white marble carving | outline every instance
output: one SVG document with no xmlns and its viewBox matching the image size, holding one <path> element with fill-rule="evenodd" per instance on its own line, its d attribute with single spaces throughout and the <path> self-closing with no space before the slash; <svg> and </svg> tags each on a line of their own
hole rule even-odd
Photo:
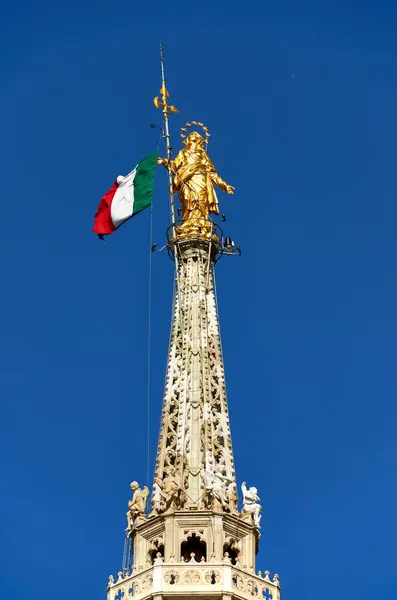
<svg viewBox="0 0 397 600">
<path fill-rule="evenodd" d="M 213 261 L 209 258 L 208 244 L 193 240 L 180 243 L 179 284 L 175 298 L 172 328 L 169 351 L 163 413 L 156 464 L 155 480 L 162 491 L 162 508 L 158 508 L 158 489 L 153 487 L 152 505 L 154 514 L 172 507 L 172 503 L 165 499 L 162 485 L 167 478 L 167 474 L 173 469 L 176 485 L 185 493 L 186 507 L 206 508 L 202 490 L 207 489 L 207 496 L 215 499 L 225 511 L 230 505 L 229 484 L 235 480 L 235 475 L 225 385 L 223 361 L 220 342 L 218 317 L 213 282 Z M 214 468 L 211 474 L 207 473 L 206 456 L 214 460 Z"/>
<path fill-rule="evenodd" d="M 234 479 L 232 475 L 224 474 L 224 466 L 217 464 L 213 464 L 215 460 L 207 458 L 207 467 L 204 473 L 203 477 L 205 489 L 207 494 L 210 499 L 215 498 L 225 510 L 229 508 L 228 488 L 232 484 Z"/>
<path fill-rule="evenodd" d="M 145 486 L 142 490 L 139 486 L 138 482 L 134 481 L 129 485 L 133 493 L 132 499 L 128 503 L 128 511 L 126 515 L 127 519 L 127 526 L 126 531 L 130 531 L 135 523 L 139 520 L 141 521 L 145 519 L 145 515 L 147 498 L 149 493 L 147 486 Z"/>
<path fill-rule="evenodd" d="M 254 487 L 247 489 L 245 481 L 241 487 L 243 495 L 243 502 L 242 515 L 252 515 L 253 521 L 255 526 L 259 529 L 260 527 L 260 523 L 262 507 L 259 503 L 260 498 L 257 494 L 257 489 Z"/>
<path fill-rule="evenodd" d="M 153 511 L 150 516 L 155 516 L 153 515 L 158 514 L 161 509 L 161 489 L 158 483 L 155 481 L 153 485 L 152 499 L 151 501 L 152 511 Z"/>
</svg>

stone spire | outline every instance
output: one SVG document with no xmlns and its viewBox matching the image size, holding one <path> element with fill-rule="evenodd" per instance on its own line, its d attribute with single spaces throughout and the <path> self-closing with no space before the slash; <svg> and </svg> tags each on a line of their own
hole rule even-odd
<svg viewBox="0 0 397 600">
<path fill-rule="evenodd" d="M 277 574 L 271 578 L 268 571 L 256 573 L 256 556 L 260 534 L 261 507 L 256 488 L 242 484 L 242 504 L 239 512 L 236 482 L 214 280 L 214 265 L 221 254 L 234 254 L 233 242 L 224 236 L 209 215 L 220 213 L 214 185 L 231 194 L 234 189 L 219 176 L 204 147 L 209 135 L 207 127 L 193 121 L 182 128 L 185 147 L 173 158 L 157 159 L 168 169 L 171 193 L 177 191 L 182 207 L 182 221 L 177 227 L 173 222 L 167 248 L 176 262 L 176 279 L 166 381 L 154 480 L 149 507 L 147 503 L 149 490 L 135 481 L 130 484 L 133 496 L 128 505 L 125 553 L 123 568 L 116 581 L 110 576 L 107 592 L 109 600 L 165 600 L 193 595 L 199 600 L 208 600 L 209 596 L 223 600 L 280 600 L 280 587 Z M 205 139 L 195 131 L 187 135 L 187 130 L 193 126 L 204 129 Z M 162 106 L 167 108 L 167 93 L 164 85 Z"/>
<path fill-rule="evenodd" d="M 178 246 L 179 284 L 176 291 L 171 338 L 168 359 L 166 384 L 152 500 L 153 514 L 160 514 L 171 507 L 189 509 L 215 509 L 238 515 L 236 484 L 225 383 L 216 301 L 213 282 L 214 254 L 216 247 L 209 241 L 196 239 L 179 241 Z M 171 480 L 175 482 L 176 494 L 166 492 Z"/>
</svg>

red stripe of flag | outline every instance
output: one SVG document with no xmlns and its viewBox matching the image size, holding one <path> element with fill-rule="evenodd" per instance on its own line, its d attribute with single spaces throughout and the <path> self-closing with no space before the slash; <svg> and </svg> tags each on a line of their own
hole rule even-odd
<svg viewBox="0 0 397 600">
<path fill-rule="evenodd" d="M 118 188 L 117 179 L 110 189 L 104 195 L 101 200 L 97 211 L 95 215 L 94 223 L 93 232 L 101 236 L 113 233 L 116 229 L 112 221 L 111 214 L 111 206 L 113 198 Z"/>
</svg>

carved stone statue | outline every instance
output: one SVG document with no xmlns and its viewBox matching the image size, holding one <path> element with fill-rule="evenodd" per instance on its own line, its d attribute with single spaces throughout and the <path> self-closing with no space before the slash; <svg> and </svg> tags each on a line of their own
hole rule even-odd
<svg viewBox="0 0 397 600">
<path fill-rule="evenodd" d="M 173 189 L 178 193 L 182 208 L 182 223 L 177 229 L 177 238 L 184 239 L 194 237 L 203 237 L 208 239 L 211 235 L 212 229 L 211 223 L 208 218 L 209 214 L 219 214 L 219 207 L 214 185 L 230 194 L 234 193 L 234 187 L 228 184 L 219 176 L 204 147 L 205 142 L 208 141 L 208 130 L 200 123 L 193 123 L 203 128 L 207 135 L 206 141 L 197 131 L 192 131 L 187 138 L 183 135 L 183 140 L 186 147 L 180 150 L 175 159 L 168 163 L 168 159 L 158 158 L 158 163 L 170 168 L 173 175 Z M 188 128 L 193 124 L 187 123 Z M 182 131 L 187 131 L 185 126 Z"/>
<path fill-rule="evenodd" d="M 209 498 L 214 499 L 220 503 L 221 507 L 225 510 L 229 510 L 228 486 L 233 482 L 233 477 L 227 474 L 223 475 L 224 467 L 220 465 L 216 465 L 213 469 L 210 464 L 207 464 L 207 468 L 204 473 L 203 480 L 206 491 Z"/>
<path fill-rule="evenodd" d="M 154 515 L 158 514 L 161 508 L 161 489 L 156 480 L 153 486 L 152 501 L 151 499 L 152 512 L 150 516 L 154 516 Z"/>
<path fill-rule="evenodd" d="M 237 487 L 235 481 L 233 480 L 229 485 L 228 487 L 227 494 L 230 511 L 233 514 L 238 515 L 238 502 Z"/>
<path fill-rule="evenodd" d="M 127 526 L 126 531 L 130 531 L 137 520 L 144 520 L 145 516 L 146 506 L 147 499 L 149 491 L 148 487 L 146 485 L 142 490 L 139 486 L 138 482 L 134 481 L 129 485 L 133 493 L 132 499 L 128 503 L 127 522 Z"/>
<path fill-rule="evenodd" d="M 243 495 L 243 507 L 241 513 L 242 516 L 251 516 L 253 520 L 255 527 L 260 528 L 260 523 L 262 507 L 259 503 L 260 499 L 257 493 L 257 489 L 254 487 L 247 489 L 245 481 L 243 482 L 241 487 Z"/>
<path fill-rule="evenodd" d="M 183 503 L 183 492 L 175 475 L 175 471 L 174 467 L 169 467 L 166 476 L 163 480 L 157 478 L 154 484 L 153 489 L 152 506 L 153 510 L 150 516 L 154 516 L 171 508 L 175 508 L 178 509 L 182 507 Z"/>
<path fill-rule="evenodd" d="M 182 493 L 183 493 L 179 483 L 175 475 L 175 469 L 171 468 L 168 473 L 167 476 L 163 482 L 163 491 L 162 495 L 164 499 L 164 511 L 171 507 L 176 508 L 181 508 L 183 501 Z"/>
</svg>

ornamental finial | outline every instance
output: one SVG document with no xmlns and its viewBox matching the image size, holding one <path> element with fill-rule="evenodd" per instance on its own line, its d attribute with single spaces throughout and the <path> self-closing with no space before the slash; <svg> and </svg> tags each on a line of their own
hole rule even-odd
<svg viewBox="0 0 397 600">
<path fill-rule="evenodd" d="M 166 87 L 165 83 L 164 66 L 162 49 L 162 45 L 160 43 L 160 58 L 162 77 L 162 85 L 159 91 L 161 95 L 162 103 L 158 97 L 154 97 L 154 104 L 156 108 L 163 107 L 163 112 L 164 116 L 168 116 L 168 112 L 179 113 L 178 109 L 174 106 L 168 104 L 169 93 Z"/>
</svg>

